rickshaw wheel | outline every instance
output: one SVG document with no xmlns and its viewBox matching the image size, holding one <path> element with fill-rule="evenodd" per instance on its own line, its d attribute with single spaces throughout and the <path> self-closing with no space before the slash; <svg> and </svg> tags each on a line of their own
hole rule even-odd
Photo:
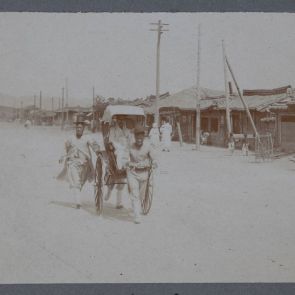
<svg viewBox="0 0 295 295">
<path fill-rule="evenodd" d="M 96 210 L 99 215 L 102 213 L 103 207 L 103 194 L 102 187 L 103 183 L 102 176 L 103 172 L 102 165 L 102 160 L 100 156 L 98 158 L 97 156 L 95 171 L 95 200 Z"/>
<path fill-rule="evenodd" d="M 153 197 L 153 191 L 152 174 L 152 169 L 149 173 L 146 189 L 144 198 L 142 201 L 142 211 L 144 215 L 147 215 L 149 212 L 151 208 Z"/>
</svg>

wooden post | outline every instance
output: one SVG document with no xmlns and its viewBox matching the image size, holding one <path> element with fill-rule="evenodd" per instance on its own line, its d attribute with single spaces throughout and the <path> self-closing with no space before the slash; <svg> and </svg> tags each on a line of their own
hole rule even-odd
<svg viewBox="0 0 295 295">
<path fill-rule="evenodd" d="M 224 75 L 225 89 L 226 107 L 226 114 L 227 132 L 227 138 L 229 138 L 229 135 L 232 131 L 230 117 L 229 100 L 229 87 L 227 71 L 226 62 L 226 54 L 224 41 L 222 40 L 223 57 L 224 69 Z"/>
<path fill-rule="evenodd" d="M 158 21 L 157 41 L 157 45 L 156 62 L 156 92 L 155 111 L 155 121 L 159 127 L 159 110 L 158 106 L 159 102 L 159 96 L 160 78 L 160 49 L 161 31 L 161 20 Z"/>
<path fill-rule="evenodd" d="M 183 146 L 183 141 L 182 134 L 180 126 L 180 123 L 178 122 L 176 122 L 178 134 L 179 136 L 180 146 Z"/>
<path fill-rule="evenodd" d="M 62 117 L 61 128 L 63 131 L 64 127 L 64 86 L 62 89 Z"/>
<path fill-rule="evenodd" d="M 24 119 L 24 114 L 23 105 L 23 101 L 21 101 L 21 109 L 20 116 L 22 122 Z"/>
<path fill-rule="evenodd" d="M 33 119 L 33 124 L 35 127 L 36 123 L 36 95 L 34 95 L 34 104 Z"/>
<path fill-rule="evenodd" d="M 65 102 L 66 110 L 66 121 L 68 124 L 69 118 L 69 110 L 68 105 L 69 107 L 68 102 L 68 78 L 66 78 L 65 83 L 66 99 L 66 104 Z"/>
<path fill-rule="evenodd" d="M 51 100 L 52 106 L 52 112 L 54 112 L 54 97 L 52 97 L 52 102 Z M 52 125 L 54 121 L 54 114 L 52 114 Z"/>
<path fill-rule="evenodd" d="M 92 111 L 93 115 L 92 113 L 93 116 L 92 121 L 92 125 L 91 123 L 92 127 L 92 132 L 95 132 L 95 87 L 93 87 L 93 100 Z"/>
<path fill-rule="evenodd" d="M 234 74 L 230 65 L 227 57 L 225 57 L 227 65 L 232 77 L 238 92 L 240 98 L 248 116 L 253 129 L 256 137 L 260 143 L 259 135 L 257 131 L 256 127 L 253 120 L 248 107 L 242 95 L 237 82 L 235 78 Z"/>
<path fill-rule="evenodd" d="M 151 31 L 156 31 L 157 33 L 157 42 L 156 61 L 156 91 L 155 110 L 155 116 L 154 121 L 159 127 L 159 110 L 158 106 L 159 102 L 160 82 L 160 45 L 161 35 L 164 31 L 168 31 L 167 29 L 163 29 L 165 25 L 166 26 L 170 24 L 165 24 L 160 20 L 156 23 L 151 23 L 151 25 L 157 25 L 157 28 L 155 29 L 151 29 Z"/>
<path fill-rule="evenodd" d="M 42 109 L 42 91 L 40 91 L 40 97 L 39 95 L 40 105 L 40 112 Z"/>
<path fill-rule="evenodd" d="M 196 150 L 200 150 L 200 121 L 201 123 L 200 115 L 201 117 L 200 104 L 201 97 L 200 90 L 200 61 L 201 41 L 201 25 L 199 25 L 198 28 L 198 43 L 197 62 L 197 87 L 196 106 Z"/>
</svg>

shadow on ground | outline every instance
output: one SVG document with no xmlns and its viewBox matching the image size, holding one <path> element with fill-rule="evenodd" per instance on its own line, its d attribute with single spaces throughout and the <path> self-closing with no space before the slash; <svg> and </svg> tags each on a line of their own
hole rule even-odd
<svg viewBox="0 0 295 295">
<path fill-rule="evenodd" d="M 120 209 L 116 209 L 114 205 L 106 203 L 103 206 L 102 217 L 105 219 L 112 220 L 116 220 L 128 222 L 133 222 L 132 214 L 132 210 L 130 209 L 124 208 Z M 96 208 L 94 204 L 89 202 L 84 202 L 86 203 L 82 203 L 80 210 L 83 210 L 94 216 L 99 216 L 96 210 Z M 53 201 L 52 201 L 48 203 L 50 204 L 67 208 L 71 208 L 77 210 L 76 208 L 76 204 L 71 202 Z"/>
</svg>

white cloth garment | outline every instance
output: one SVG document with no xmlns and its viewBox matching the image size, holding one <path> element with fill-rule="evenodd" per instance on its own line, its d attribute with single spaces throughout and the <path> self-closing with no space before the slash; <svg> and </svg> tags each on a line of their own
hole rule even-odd
<svg viewBox="0 0 295 295">
<path fill-rule="evenodd" d="M 154 148 L 158 147 L 160 142 L 160 134 L 159 129 L 156 125 L 150 130 L 149 135 L 149 137 L 150 141 Z"/>
<path fill-rule="evenodd" d="M 65 144 L 66 155 L 62 157 L 65 159 L 63 170 L 57 177 L 58 180 L 67 180 L 71 188 L 75 187 L 81 190 L 87 179 L 91 182 L 93 180 L 94 170 L 91 157 L 90 146 L 94 152 L 99 151 L 99 146 L 93 138 L 86 135 L 82 135 L 79 139 L 74 135 L 69 137 Z"/>
<path fill-rule="evenodd" d="M 171 143 L 172 127 L 170 124 L 170 123 L 167 122 L 163 124 L 160 129 L 161 134 L 161 138 L 163 149 L 165 149 L 169 150 L 170 148 Z"/>
</svg>

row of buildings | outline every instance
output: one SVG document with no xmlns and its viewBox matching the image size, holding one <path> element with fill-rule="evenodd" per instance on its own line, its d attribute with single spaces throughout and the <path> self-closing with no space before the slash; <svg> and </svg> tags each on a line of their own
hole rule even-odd
<svg viewBox="0 0 295 295">
<path fill-rule="evenodd" d="M 243 96 L 245 101 L 248 106 L 258 132 L 261 135 L 271 134 L 272 140 L 275 147 L 283 151 L 295 150 L 295 92 L 291 85 L 267 90 L 263 89 L 257 90 L 243 90 Z M 196 139 L 196 105 L 197 89 L 193 87 L 173 94 L 166 93 L 160 96 L 158 104 L 160 117 L 168 118 L 173 127 L 173 140 L 179 140 L 177 125 L 178 122 L 181 130 L 182 141 L 189 143 L 194 143 Z M 225 93 L 221 91 L 217 91 L 201 87 L 201 130 L 209 135 L 207 143 L 216 146 L 226 146 L 227 142 L 226 105 Z M 17 114 L 19 119 L 32 119 L 36 124 L 57 125 L 62 123 L 71 124 L 76 113 L 84 113 L 93 122 L 92 126 L 97 127 L 107 105 L 113 102 L 103 101 L 98 101 L 96 105 L 87 108 L 78 106 L 76 107 L 65 107 L 63 110 L 59 109 L 52 111 L 39 110 L 33 106 L 27 106 L 21 112 Z M 237 138 L 247 134 L 250 141 L 254 132 L 241 100 L 237 94 L 232 92 L 230 84 L 230 95 L 229 99 L 230 119 L 233 132 Z M 145 110 L 146 116 L 146 125 L 151 126 L 153 121 L 155 109 L 155 96 L 150 96 L 145 99 L 138 99 L 131 101 L 125 101 L 121 103 L 139 106 Z"/>
<path fill-rule="evenodd" d="M 261 136 L 271 134 L 274 147 L 284 151 L 295 150 L 295 93 L 291 86 L 287 85 L 279 88 L 267 90 L 263 89 L 259 90 L 243 90 L 243 96 L 248 107 L 258 132 Z M 183 141 L 191 143 L 195 142 L 196 130 L 196 88 L 190 88 L 160 99 L 159 104 L 159 108 L 160 116 L 164 116 L 169 119 L 174 131 L 174 138 L 177 139 L 178 135 L 176 125 L 177 121 L 180 125 Z M 209 134 L 208 143 L 217 146 L 226 146 L 227 140 L 226 109 L 226 100 L 224 92 L 201 88 L 201 130 Z M 251 140 L 254 132 L 241 100 L 239 96 L 231 91 L 229 99 L 230 118 L 232 131 L 238 139 L 242 137 L 246 133 Z M 150 109 L 147 106 L 147 113 Z"/>
</svg>

